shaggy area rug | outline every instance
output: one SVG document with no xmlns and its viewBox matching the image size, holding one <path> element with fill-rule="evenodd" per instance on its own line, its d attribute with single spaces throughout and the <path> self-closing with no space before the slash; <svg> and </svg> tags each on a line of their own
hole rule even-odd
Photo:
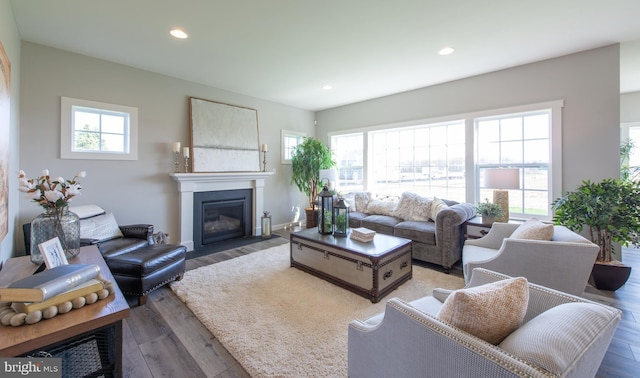
<svg viewBox="0 0 640 378">
<path fill-rule="evenodd" d="M 463 279 L 417 266 L 413 266 L 413 278 L 375 304 L 366 299 L 290 266 L 289 243 L 186 272 L 182 280 L 171 284 L 171 288 L 197 317 L 253 377 L 347 377 L 347 335 L 349 322 L 353 319 L 363 319 L 384 311 L 386 300 L 395 296 L 409 301 L 431 294 L 432 289 L 437 287 L 455 289 L 464 287 Z"/>
</svg>

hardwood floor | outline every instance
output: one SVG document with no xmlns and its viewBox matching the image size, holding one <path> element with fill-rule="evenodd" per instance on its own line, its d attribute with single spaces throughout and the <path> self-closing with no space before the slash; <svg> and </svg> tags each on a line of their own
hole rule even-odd
<svg viewBox="0 0 640 378">
<path fill-rule="evenodd" d="M 194 377 L 250 377 L 247 373 L 216 339 L 195 317 L 167 286 L 150 293 L 146 306 L 137 307 L 132 304 L 131 316 L 125 320 L 123 328 L 123 376 L 128 377 Z M 589 286 L 584 294 L 586 298 L 616 307 L 624 311 L 624 316 L 599 370 L 597 377 L 637 377 L 640 370 L 640 250 L 626 249 L 623 253 L 623 261 L 633 267 L 630 279 L 622 288 L 615 292 L 600 291 Z M 279 245 L 288 243 L 288 231 L 277 231 L 282 237 L 259 242 L 254 244 L 193 259 L 187 261 L 187 270 L 193 269 Z M 451 274 L 462 274 L 459 265 Z"/>
</svg>

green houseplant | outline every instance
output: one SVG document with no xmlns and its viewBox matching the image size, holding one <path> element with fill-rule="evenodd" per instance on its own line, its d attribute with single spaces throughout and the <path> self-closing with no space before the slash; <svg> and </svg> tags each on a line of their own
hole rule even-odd
<svg viewBox="0 0 640 378">
<path fill-rule="evenodd" d="M 308 228 L 317 226 L 317 216 L 315 215 L 318 192 L 320 188 L 320 170 L 332 168 L 335 164 L 330 151 L 326 145 L 319 140 L 309 137 L 305 137 L 302 143 L 298 145 L 293 152 L 291 160 L 292 164 L 292 174 L 291 183 L 295 184 L 299 190 L 303 192 L 308 196 L 309 206 L 305 209 Z"/>
<path fill-rule="evenodd" d="M 614 249 L 614 242 L 626 246 L 640 243 L 640 183 L 635 181 L 618 179 L 605 179 L 597 183 L 586 180 L 574 190 L 555 200 L 552 205 L 554 212 L 554 223 L 561 224 L 574 231 L 581 232 L 584 227 L 588 228 L 591 241 L 598 245 L 600 249 L 592 275 L 596 287 L 609 290 L 615 290 L 624 284 L 628 278 L 631 268 L 613 259 Z M 599 274 L 604 270 L 611 271 L 608 282 L 600 281 Z"/>
<path fill-rule="evenodd" d="M 484 202 L 479 203 L 476 207 L 476 213 L 482 217 L 482 224 L 493 224 L 496 218 L 501 218 L 504 214 L 502 209 L 499 204 L 489 202 L 486 198 Z"/>
</svg>

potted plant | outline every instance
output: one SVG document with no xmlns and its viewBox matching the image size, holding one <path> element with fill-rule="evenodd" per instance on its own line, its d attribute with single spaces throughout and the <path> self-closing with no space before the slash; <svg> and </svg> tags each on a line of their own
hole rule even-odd
<svg viewBox="0 0 640 378">
<path fill-rule="evenodd" d="M 482 202 L 476 206 L 476 213 L 482 217 L 482 223 L 485 224 L 489 224 L 489 225 L 494 223 L 496 218 L 503 217 L 504 213 L 500 205 L 498 204 L 489 202 L 488 199 L 485 199 L 485 202 Z"/>
<path fill-rule="evenodd" d="M 552 205 L 555 223 L 564 225 L 571 230 L 579 232 L 588 227 L 591 241 L 598 245 L 600 249 L 592 274 L 592 282 L 598 289 L 616 290 L 624 284 L 629 276 L 631 268 L 613 259 L 614 249 L 614 242 L 626 246 L 640 243 L 640 184 L 636 181 L 616 179 L 605 179 L 597 183 L 586 180 L 572 192 L 569 192 L 564 196 L 555 200 Z"/>
<path fill-rule="evenodd" d="M 330 151 L 326 145 L 319 140 L 309 137 L 305 137 L 302 143 L 298 145 L 293 152 L 291 160 L 292 164 L 292 176 L 291 183 L 295 184 L 299 190 L 305 193 L 308 197 L 309 205 L 305 210 L 307 223 L 307 228 L 309 228 L 317 226 L 317 220 L 316 209 L 318 192 L 320 188 L 320 180 L 319 173 L 321 169 L 327 169 L 332 168 L 335 164 Z"/>
</svg>

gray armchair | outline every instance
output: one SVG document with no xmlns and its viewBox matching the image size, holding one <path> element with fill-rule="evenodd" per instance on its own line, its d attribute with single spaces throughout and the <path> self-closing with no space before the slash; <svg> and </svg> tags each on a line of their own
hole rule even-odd
<svg viewBox="0 0 640 378">
<path fill-rule="evenodd" d="M 466 240 L 462 252 L 463 269 L 466 283 L 468 282 L 473 269 L 480 267 L 515 277 L 522 276 L 527 278 L 531 282 L 574 295 L 582 295 L 586 286 L 599 250 L 598 246 L 576 233 L 563 226 L 554 226 L 553 236 L 551 241 L 516 239 L 509 238 L 519 224 L 505 223 L 494 223 L 489 233 L 482 238 Z"/>
<path fill-rule="evenodd" d="M 529 283 L 529 301 L 523 324 L 498 345 L 491 344 L 440 320 L 436 316 L 448 292 L 434 289 L 434 296 L 422 298 L 408 303 L 396 298 L 389 299 L 385 312 L 363 321 L 355 320 L 350 323 L 348 330 L 348 374 L 350 378 L 372 377 L 594 377 L 622 316 L 621 310 Z M 467 287 L 473 287 L 511 277 L 477 267 Z"/>
</svg>

